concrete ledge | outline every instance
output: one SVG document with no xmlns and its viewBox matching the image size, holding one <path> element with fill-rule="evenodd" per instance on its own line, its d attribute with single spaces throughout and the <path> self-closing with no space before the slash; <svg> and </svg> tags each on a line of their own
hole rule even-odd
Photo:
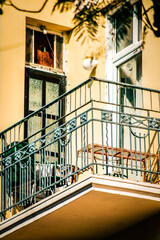
<svg viewBox="0 0 160 240">
<path fill-rule="evenodd" d="M 8 236 L 17 230 L 17 231 L 21 228 L 33 223 L 48 215 L 69 204 L 79 199 L 93 191 L 94 192 L 98 192 L 102 194 L 109 194 L 120 195 L 123 202 L 123 196 L 128 197 L 132 200 L 133 198 L 137 198 L 143 200 L 141 201 L 148 200 L 156 203 L 156 207 L 157 211 L 160 210 L 160 185 L 155 185 L 148 183 L 142 183 L 113 177 L 107 176 L 92 175 L 85 178 L 84 179 L 73 184 L 59 192 L 55 193 L 54 195 L 50 196 L 27 208 L 7 219 L 0 224 L 0 228 L 1 238 Z M 96 194 L 94 200 L 96 202 Z M 4 239 L 9 239 L 8 237 Z"/>
</svg>

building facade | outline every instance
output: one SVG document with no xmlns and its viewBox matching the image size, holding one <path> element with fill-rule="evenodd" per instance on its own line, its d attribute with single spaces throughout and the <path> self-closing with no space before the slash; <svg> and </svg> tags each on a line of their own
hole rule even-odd
<svg viewBox="0 0 160 240">
<path fill-rule="evenodd" d="M 1 217 L 0 230 L 2 239 L 76 239 L 106 239 L 112 236 L 116 238 L 119 232 L 124 231 L 124 236 L 133 231 L 135 225 L 144 227 L 147 220 L 151 230 L 156 233 L 153 239 L 158 239 L 158 223 L 153 227 L 151 223 L 153 218 L 157 220 L 160 209 L 160 161 L 159 138 L 160 105 L 159 60 L 160 41 L 150 30 L 142 41 L 143 24 L 135 13 L 141 14 L 141 6 L 139 1 L 133 1 L 134 11 L 128 32 L 123 40 L 117 41 L 118 25 L 118 16 L 116 11 L 105 18 L 106 29 L 100 25 L 97 35 L 97 41 L 92 41 L 88 38 L 82 45 L 82 40 L 78 40 L 73 30 L 74 26 L 72 21 L 73 13 L 72 9 L 62 13 L 56 10 L 52 13 L 53 2 L 49 1 L 41 12 L 33 14 L 30 10 L 39 9 L 44 1 L 30 1 L 24 0 L 22 4 L 17 1 L 17 7 L 30 11 L 18 11 L 13 7 L 4 5 L 3 9 L 4 13 L 0 18 L 0 114 L 1 174 Z M 144 3 L 147 9 L 153 2 L 149 0 Z M 151 19 L 154 12 L 149 12 Z M 135 227 L 139 232 L 142 227 Z"/>
</svg>

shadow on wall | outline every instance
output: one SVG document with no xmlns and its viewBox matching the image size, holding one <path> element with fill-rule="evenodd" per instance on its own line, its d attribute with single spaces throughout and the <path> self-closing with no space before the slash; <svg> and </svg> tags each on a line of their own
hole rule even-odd
<svg viewBox="0 0 160 240">
<path fill-rule="evenodd" d="M 11 45 L 9 45 L 2 47 L 0 47 L 0 52 L 2 52 L 16 49 L 24 46 L 24 43 L 23 42 L 19 42 Z"/>
<path fill-rule="evenodd" d="M 96 75 L 96 67 L 94 67 L 91 72 L 89 76 L 89 79 L 91 77 L 95 77 Z M 88 84 L 88 88 L 90 88 L 92 85 L 94 80 L 92 79 Z"/>
<path fill-rule="evenodd" d="M 108 238 L 103 239 L 106 240 L 137 240 L 160 240 L 160 211 L 159 213 L 153 216 L 148 219 L 144 220 L 144 221 L 137 224 L 127 229 L 112 236 Z"/>
</svg>

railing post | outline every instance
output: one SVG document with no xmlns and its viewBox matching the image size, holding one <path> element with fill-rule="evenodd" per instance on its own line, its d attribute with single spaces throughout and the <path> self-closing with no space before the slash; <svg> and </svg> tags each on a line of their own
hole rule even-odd
<svg viewBox="0 0 160 240">
<path fill-rule="evenodd" d="M 4 183 L 5 185 L 4 176 L 4 168 L 3 157 L 3 153 L 5 150 L 5 138 L 4 134 L 2 135 L 1 136 L 1 177 L 0 175 L 1 179 L 1 210 L 2 212 L 5 208 L 5 192 Z M 5 213 L 4 211 L 1 215 L 1 221 L 5 219 Z"/>
<path fill-rule="evenodd" d="M 92 170 L 92 174 L 94 174 L 94 127 L 93 116 L 94 118 L 93 113 L 93 99 L 91 102 L 91 111 L 92 125 L 92 143 L 91 152 L 91 156 Z"/>
</svg>

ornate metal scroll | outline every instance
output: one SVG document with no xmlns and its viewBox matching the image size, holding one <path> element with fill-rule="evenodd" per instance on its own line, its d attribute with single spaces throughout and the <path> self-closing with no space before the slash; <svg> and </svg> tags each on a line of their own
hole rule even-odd
<svg viewBox="0 0 160 240">
<path fill-rule="evenodd" d="M 83 124 L 87 122 L 87 112 L 84 112 L 84 113 L 80 115 L 80 124 Z"/>
<path fill-rule="evenodd" d="M 159 129 L 160 123 L 159 125 L 160 121 L 160 120 L 155 118 L 149 118 L 148 121 L 148 127 L 150 128 L 157 129 L 155 130 Z"/>
<path fill-rule="evenodd" d="M 101 114 L 102 120 L 104 120 L 110 122 L 112 122 L 112 113 L 108 111 L 102 111 L 102 116 Z"/>
<path fill-rule="evenodd" d="M 22 147 L 22 150 L 20 149 L 15 152 L 15 154 L 12 153 L 4 159 L 5 163 L 5 167 L 9 167 L 13 162 L 12 161 L 13 158 L 15 163 L 17 162 L 20 162 L 20 167 L 23 169 L 27 167 L 29 163 L 30 157 L 29 159 L 30 154 L 34 152 L 35 150 L 35 143 L 33 143 Z M 9 148 L 8 150 L 10 150 Z M 23 161 L 24 159 L 24 163 Z"/>
<path fill-rule="evenodd" d="M 144 117 L 138 117 L 123 113 L 123 114 L 120 115 L 121 123 L 124 123 L 129 125 L 130 130 L 132 134 L 133 135 L 138 138 L 146 138 L 149 134 L 149 130 L 151 129 L 155 130 L 159 129 L 159 124 L 160 120 L 159 119 Z M 143 135 L 139 134 L 139 135 L 133 130 L 134 128 L 141 129 L 143 129 Z"/>
<path fill-rule="evenodd" d="M 54 132 L 54 140 L 59 140 L 60 144 L 64 147 L 64 146 L 68 145 L 71 140 L 72 131 L 76 128 L 76 118 L 72 119 L 68 124 L 67 123 L 65 127 L 61 127 L 57 128 Z M 67 135 L 69 135 L 68 139 L 67 140 Z M 64 139 L 64 140 L 61 139 L 65 138 Z"/>
</svg>

